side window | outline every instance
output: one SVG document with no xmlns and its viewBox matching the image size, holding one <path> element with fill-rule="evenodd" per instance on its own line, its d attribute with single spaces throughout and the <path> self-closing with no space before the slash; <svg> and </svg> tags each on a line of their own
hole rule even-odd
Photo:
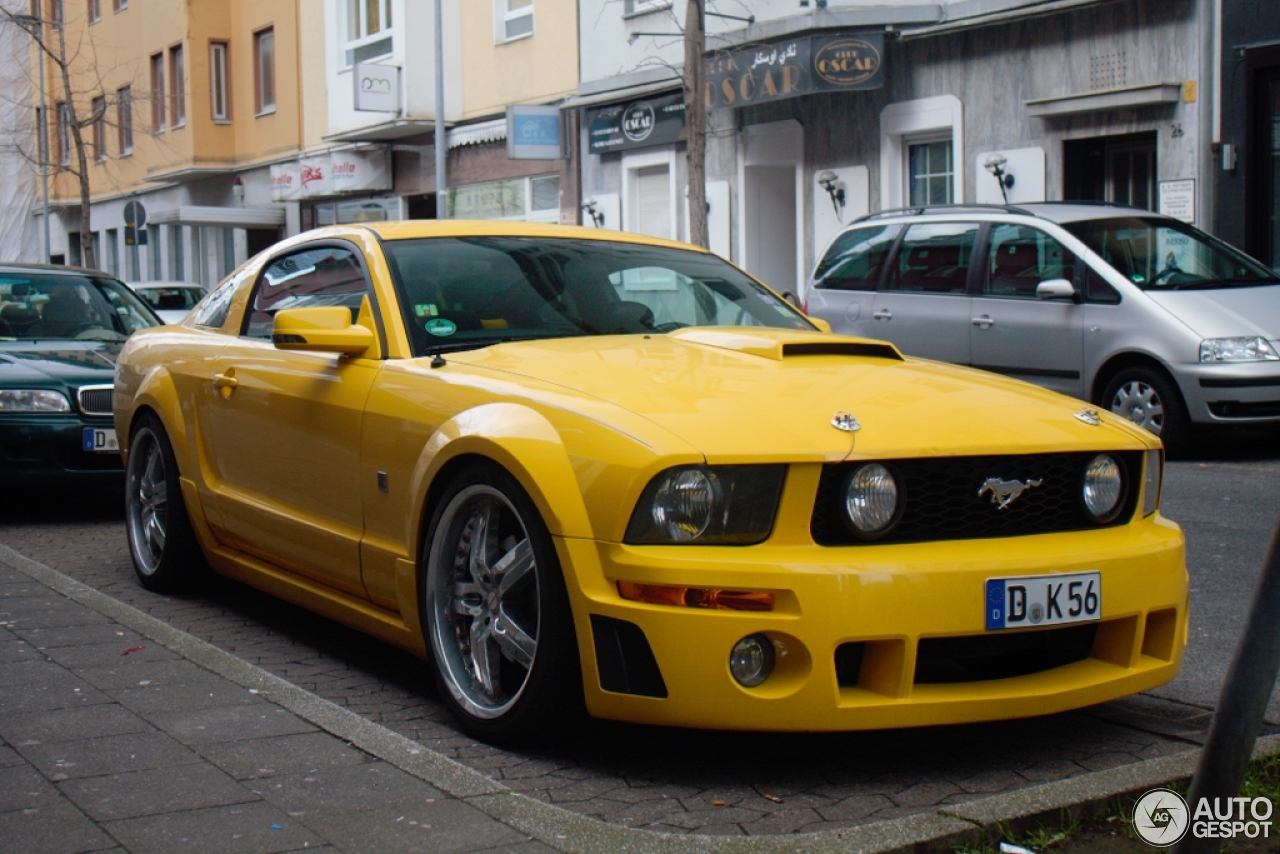
<svg viewBox="0 0 1280 854">
<path fill-rule="evenodd" d="M 301 251 L 275 260 L 264 269 L 255 288 L 243 333 L 247 337 L 270 339 L 275 312 L 284 309 L 335 306 L 342 306 L 351 309 L 353 323 L 356 318 L 363 298 L 369 291 L 364 274 L 354 251 L 345 248 L 326 246 Z"/>
<path fill-rule="evenodd" d="M 966 281 L 979 227 L 978 223 L 921 223 L 910 226 L 902 242 L 886 283 L 886 290 L 901 292 L 915 292 L 941 294 L 963 294 L 966 290 Z"/>
<path fill-rule="evenodd" d="M 866 291 L 875 290 L 888 255 L 901 229 L 901 225 L 887 225 L 852 230 L 839 235 L 815 271 L 815 287 L 822 289 Z"/>
<path fill-rule="evenodd" d="M 998 224 L 992 228 L 989 241 L 988 264 L 983 289 L 984 295 L 990 296 L 1035 299 L 1037 286 L 1042 282 L 1054 279 L 1064 279 L 1074 283 L 1075 257 L 1057 241 L 1042 231 L 1024 225 Z"/>
<path fill-rule="evenodd" d="M 1085 297 L 1088 302 L 1104 304 L 1118 304 L 1122 301 L 1120 294 L 1098 274 L 1091 268 L 1085 265 Z"/>
</svg>

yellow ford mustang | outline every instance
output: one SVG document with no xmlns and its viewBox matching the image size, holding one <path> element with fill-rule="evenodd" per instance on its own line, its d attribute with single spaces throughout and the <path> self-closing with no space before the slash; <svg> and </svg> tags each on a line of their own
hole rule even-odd
<svg viewBox="0 0 1280 854">
<path fill-rule="evenodd" d="M 1181 531 L 1158 514 L 1162 461 L 1158 440 L 1125 421 L 1041 389 L 971 370 L 902 357 L 890 344 L 828 334 L 729 263 L 684 245 L 611 232 L 519 224 L 450 222 L 335 227 L 294 237 L 252 260 L 208 296 L 180 326 L 136 332 L 120 356 L 114 395 L 116 428 L 126 449 L 128 538 L 140 582 L 156 590 L 183 583 L 202 555 L 216 570 L 429 658 L 445 699 L 471 733 L 498 740 L 533 736 L 574 703 L 601 718 L 719 729 L 848 730 L 998 719 L 1067 710 L 1151 688 L 1176 676 L 1185 646 L 1188 590 Z"/>
</svg>

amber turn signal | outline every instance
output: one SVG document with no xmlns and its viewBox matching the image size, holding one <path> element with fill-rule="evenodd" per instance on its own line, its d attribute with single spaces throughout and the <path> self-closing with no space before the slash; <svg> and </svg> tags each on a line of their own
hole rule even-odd
<svg viewBox="0 0 1280 854">
<path fill-rule="evenodd" d="M 651 585 L 618 580 L 617 585 L 621 598 L 652 604 L 723 610 L 756 611 L 772 611 L 775 604 L 775 594 L 765 592 Z"/>
</svg>

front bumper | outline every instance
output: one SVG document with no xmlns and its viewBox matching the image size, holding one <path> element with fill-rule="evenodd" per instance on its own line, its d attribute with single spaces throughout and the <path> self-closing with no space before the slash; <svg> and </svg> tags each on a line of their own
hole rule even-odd
<svg viewBox="0 0 1280 854">
<path fill-rule="evenodd" d="M 1193 421 L 1215 423 L 1280 423 L 1280 362 L 1258 362 L 1254 363 L 1198 364 L 1190 365 L 1180 383 Z"/>
<path fill-rule="evenodd" d="M 767 544 L 743 548 L 634 546 L 559 538 L 557 544 L 569 584 L 581 655 L 587 706 L 596 717 L 674 726 L 742 730 L 856 730 L 984 721 L 1045 714 L 1091 705 L 1158 686 L 1177 676 L 1186 642 L 1188 587 L 1182 535 L 1177 527 L 1158 515 L 1116 528 L 1016 538 L 882 546 L 829 547 Z M 946 684 L 916 684 L 916 665 L 922 639 L 987 637 L 984 627 L 984 582 L 989 578 L 1087 571 L 1102 573 L 1102 615 L 1095 638 L 1081 660 L 1026 675 Z M 635 624 L 647 639 L 665 687 L 665 698 L 602 689 L 591 615 Z M 616 581 L 774 591 L 778 602 L 773 612 L 714 611 L 625 601 L 616 592 Z M 740 638 L 761 631 L 786 647 L 773 676 L 754 689 L 735 683 L 728 668 L 729 651 Z M 864 643 L 860 667 L 837 669 L 837 649 L 850 643 Z"/>
<path fill-rule="evenodd" d="M 105 483 L 122 482 L 124 470 L 120 454 L 87 452 L 83 450 L 83 431 L 85 427 L 114 428 L 111 417 L 85 417 L 77 415 L 33 414 L 29 415 L 6 415 L 0 418 L 0 482 L 33 484 L 70 482 L 83 483 L 101 482 Z"/>
</svg>

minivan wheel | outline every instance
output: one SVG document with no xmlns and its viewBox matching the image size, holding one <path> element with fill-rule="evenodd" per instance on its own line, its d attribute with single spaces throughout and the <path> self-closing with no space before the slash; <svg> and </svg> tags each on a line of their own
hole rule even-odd
<svg viewBox="0 0 1280 854">
<path fill-rule="evenodd" d="M 184 586 L 203 576 L 206 565 L 190 523 L 181 490 L 176 458 L 164 427 L 154 415 L 145 414 L 138 418 L 131 436 L 126 479 L 126 526 L 132 560 L 139 582 L 149 590 L 166 593 Z"/>
<path fill-rule="evenodd" d="M 1168 452 L 1175 453 L 1184 450 L 1190 434 L 1190 421 L 1183 399 L 1174 382 L 1164 372 L 1145 366 L 1133 366 L 1122 370 L 1113 377 L 1106 387 L 1102 401 L 1112 412 L 1126 418 L 1160 437 Z"/>
</svg>

